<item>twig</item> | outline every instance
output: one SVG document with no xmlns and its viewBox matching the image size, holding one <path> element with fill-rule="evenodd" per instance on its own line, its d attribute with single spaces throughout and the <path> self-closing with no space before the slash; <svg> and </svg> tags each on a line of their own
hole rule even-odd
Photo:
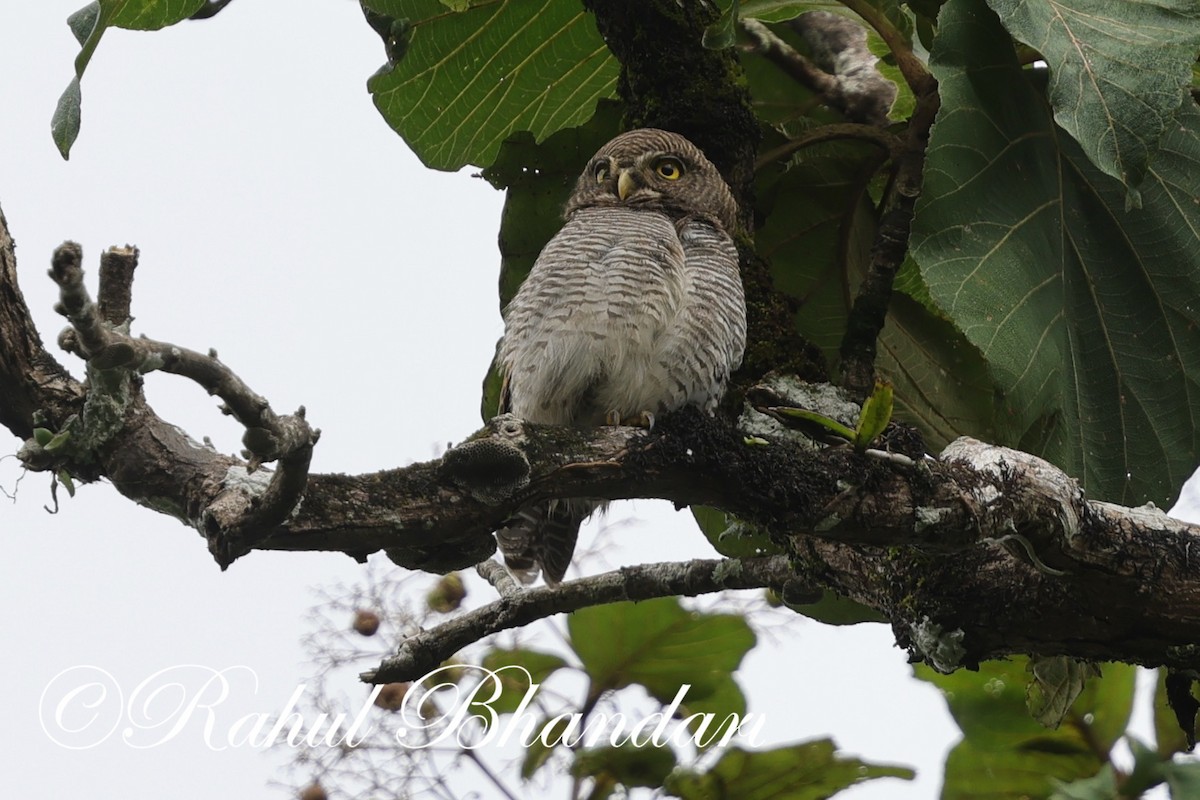
<svg viewBox="0 0 1200 800">
<path fill-rule="evenodd" d="M 101 317 L 111 325 L 122 325 L 130 319 L 132 298 L 132 283 L 139 256 L 138 248 L 127 246 L 123 248 L 113 247 L 103 253 L 100 258 L 98 298 L 97 303 Z"/>
<path fill-rule="evenodd" d="M 282 522 L 296 506 L 305 489 L 312 452 L 320 433 L 309 426 L 302 406 L 292 415 L 276 415 L 265 398 L 252 391 L 235 373 L 219 361 L 214 350 L 205 355 L 168 343 L 130 336 L 119 328 L 105 323 L 83 284 L 82 253 L 79 245 L 68 241 L 55 250 L 50 275 L 60 287 L 60 300 L 56 307 L 73 325 L 59 340 L 65 348 L 87 360 L 91 385 L 90 391 L 105 391 L 116 397 L 131 377 L 155 370 L 185 376 L 225 402 L 223 410 L 235 417 L 247 430 L 243 438 L 249 461 L 246 471 L 252 473 L 265 461 L 279 462 L 269 481 L 247 501 L 247 482 L 231 485 L 209 505 L 202 517 L 212 552 L 223 568 Z M 132 279 L 137 250 L 109 251 L 103 293 L 107 313 L 123 322 L 128 319 Z"/>
<path fill-rule="evenodd" d="M 797 51 L 758 20 L 747 18 L 741 20 L 741 25 L 753 42 L 752 50 L 777 66 L 800 84 L 816 94 L 823 103 L 850 121 L 880 127 L 889 124 L 889 112 L 897 94 L 896 86 L 874 69 L 878 58 L 868 50 L 866 30 L 850 19 L 825 12 L 811 12 L 793 20 L 792 25 L 813 45 L 815 58 L 811 59 Z"/>
<path fill-rule="evenodd" d="M 478 768 L 489 780 L 504 796 L 508 800 L 518 800 L 500 779 L 479 757 L 473 748 L 467 747 L 462 750 L 464 755 L 478 767 Z"/>
<path fill-rule="evenodd" d="M 477 564 L 475 568 L 477 573 L 496 589 L 502 597 L 508 597 L 523 591 L 506 568 L 494 560 L 488 559 Z"/>
<path fill-rule="evenodd" d="M 500 599 L 403 641 L 395 656 L 388 658 L 375 670 L 360 675 L 365 682 L 376 683 L 415 680 L 440 664 L 460 649 L 490 634 L 520 626 L 555 614 L 613 602 L 679 595 L 693 596 L 729 589 L 742 589 L 780 586 L 792 576 L 786 556 L 738 560 L 703 560 L 640 565 L 564 583 L 554 588 L 545 587 L 526 590 Z"/>
<path fill-rule="evenodd" d="M 901 31 L 894 26 L 881 9 L 868 0 L 841 0 L 844 5 L 854 11 L 876 31 L 888 46 L 896 60 L 897 67 L 914 94 L 919 97 L 928 94 L 936 88 L 936 82 L 926 66 L 913 52 Z"/>
<path fill-rule="evenodd" d="M 819 95 L 831 106 L 839 107 L 843 100 L 838 82 L 835 78 L 820 68 L 777 36 L 761 21 L 751 18 L 741 18 L 740 23 L 743 29 L 754 41 L 753 52 L 758 53 L 777 66 L 802 85 Z"/>
</svg>

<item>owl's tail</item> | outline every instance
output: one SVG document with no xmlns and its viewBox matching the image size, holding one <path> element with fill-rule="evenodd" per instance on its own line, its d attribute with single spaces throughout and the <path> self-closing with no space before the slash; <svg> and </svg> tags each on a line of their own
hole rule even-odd
<svg viewBox="0 0 1200 800">
<path fill-rule="evenodd" d="M 496 538 L 507 567 L 522 584 L 529 584 L 535 580 L 540 570 L 549 586 L 560 584 L 571 561 L 581 523 L 602 504 L 584 500 L 571 499 L 550 501 L 522 508 L 509 524 L 496 531 Z"/>
</svg>

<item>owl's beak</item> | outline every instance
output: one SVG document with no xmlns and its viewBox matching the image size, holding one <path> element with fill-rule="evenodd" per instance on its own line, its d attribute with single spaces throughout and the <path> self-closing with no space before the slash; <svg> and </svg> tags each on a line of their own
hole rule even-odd
<svg viewBox="0 0 1200 800">
<path fill-rule="evenodd" d="M 632 193 L 636 187 L 636 183 L 631 173 L 626 170 L 622 170 L 619 174 L 617 184 L 617 188 L 619 197 L 623 202 L 631 192 Z"/>
</svg>

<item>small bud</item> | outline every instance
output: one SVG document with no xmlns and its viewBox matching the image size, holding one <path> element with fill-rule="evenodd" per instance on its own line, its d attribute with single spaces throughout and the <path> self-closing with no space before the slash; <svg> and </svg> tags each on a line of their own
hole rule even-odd
<svg viewBox="0 0 1200 800">
<path fill-rule="evenodd" d="M 362 609 L 356 611 L 352 627 L 355 632 L 367 637 L 375 635 L 379 628 L 381 620 L 378 614 L 373 611 Z"/>
<path fill-rule="evenodd" d="M 323 787 L 316 781 L 303 788 L 298 795 L 298 800 L 327 800 L 328 796 Z"/>
<path fill-rule="evenodd" d="M 402 705 L 411 684 L 407 682 L 395 682 L 384 685 L 380 692 L 376 697 L 374 703 L 378 707 L 390 711 L 398 710 Z"/>
<path fill-rule="evenodd" d="M 458 573 L 451 573 L 442 577 L 427 596 L 426 601 L 430 610 L 439 613 L 448 613 L 459 608 L 466 594 L 466 590 L 461 577 Z"/>
</svg>

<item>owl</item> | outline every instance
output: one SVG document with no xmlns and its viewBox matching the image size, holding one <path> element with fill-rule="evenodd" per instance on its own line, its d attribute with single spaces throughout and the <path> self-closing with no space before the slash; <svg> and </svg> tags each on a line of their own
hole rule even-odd
<svg viewBox="0 0 1200 800">
<path fill-rule="evenodd" d="M 565 209 L 565 225 L 547 244 L 505 312 L 505 332 L 497 354 L 503 385 L 500 409 L 532 422 L 587 427 L 638 420 L 652 425 L 653 415 L 691 404 L 713 411 L 731 373 L 740 365 L 745 344 L 745 303 L 733 233 L 738 207 L 720 173 L 697 147 L 681 135 L 657 129 L 637 129 L 618 136 L 602 147 L 586 166 Z M 495 534 L 509 570 L 524 583 L 533 582 L 540 570 L 549 585 L 560 582 L 570 562 L 581 522 L 603 504 L 586 498 L 544 502 L 523 509 Z"/>
</svg>

